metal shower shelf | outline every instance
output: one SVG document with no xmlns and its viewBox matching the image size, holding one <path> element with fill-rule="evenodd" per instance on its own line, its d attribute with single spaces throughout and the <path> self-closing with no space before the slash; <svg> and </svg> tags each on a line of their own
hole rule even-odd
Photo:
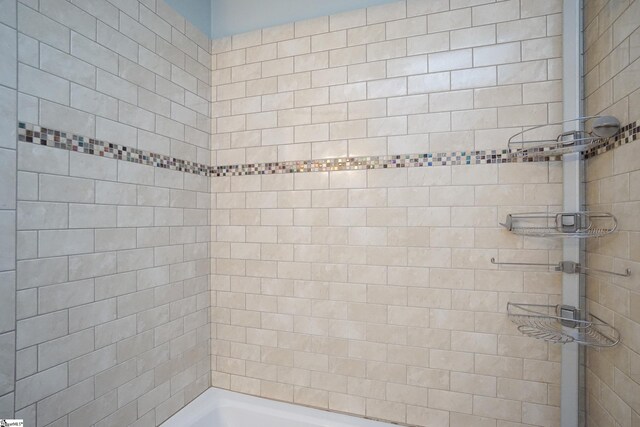
<svg viewBox="0 0 640 427">
<path fill-rule="evenodd" d="M 508 302 L 507 307 L 508 315 L 511 321 L 518 326 L 518 330 L 525 335 L 550 342 L 564 344 L 574 342 L 582 345 L 596 347 L 612 347 L 620 343 L 620 334 L 618 330 L 593 314 L 589 316 L 590 320 L 579 320 L 580 310 L 570 306 L 557 305 L 523 304 Z"/>
<path fill-rule="evenodd" d="M 618 132 L 620 128 L 620 123 L 614 116 L 587 116 L 555 123 L 535 126 L 515 134 L 508 140 L 508 147 L 513 157 L 554 157 L 576 152 L 583 152 L 601 143 Z M 590 122 L 591 131 L 577 130 L 560 133 L 556 138 L 535 138 L 535 134 L 546 134 L 554 126 L 558 126 L 576 122 L 576 129 L 582 129 L 586 127 L 587 122 Z M 530 140 L 528 135 L 533 135 Z"/>
<path fill-rule="evenodd" d="M 562 261 L 556 264 L 546 263 L 511 262 L 498 262 L 493 256 L 490 260 L 492 264 L 500 266 L 525 266 L 542 267 L 553 268 L 554 271 L 571 274 L 590 274 L 591 272 L 618 276 L 621 277 L 629 277 L 631 274 L 631 269 L 627 268 L 624 273 L 615 272 L 593 268 L 585 267 L 578 263 L 571 261 Z"/>
<path fill-rule="evenodd" d="M 579 212 L 571 212 L 549 213 L 540 212 L 512 214 L 508 214 L 505 222 L 500 224 L 508 230 L 516 234 L 537 237 L 576 237 L 581 238 L 600 237 L 611 233 L 615 231 L 617 227 L 617 220 L 612 214 L 603 212 L 593 212 L 581 211 Z"/>
</svg>

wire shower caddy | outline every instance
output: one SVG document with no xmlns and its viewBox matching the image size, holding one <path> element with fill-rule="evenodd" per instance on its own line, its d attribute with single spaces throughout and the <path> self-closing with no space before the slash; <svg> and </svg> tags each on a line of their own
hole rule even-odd
<svg viewBox="0 0 640 427">
<path fill-rule="evenodd" d="M 560 122 L 535 126 L 524 130 L 515 134 L 509 138 L 508 143 L 509 152 L 512 157 L 526 157 L 530 158 L 549 157 L 556 157 L 577 152 L 584 152 L 603 143 L 618 132 L 620 128 L 620 122 L 614 116 L 587 116 Z M 577 130 L 562 132 L 556 138 L 534 137 L 538 134 L 543 134 L 554 126 L 560 126 L 568 123 L 574 123 Z M 590 131 L 581 130 L 590 127 Z"/>
<path fill-rule="evenodd" d="M 550 342 L 564 344 L 574 342 L 586 346 L 606 348 L 616 346 L 620 341 L 620 334 L 618 330 L 593 314 L 589 315 L 589 320 L 582 320 L 578 318 L 580 311 L 574 307 L 558 305 L 522 304 L 508 302 L 507 307 L 508 315 L 511 321 L 517 325 L 519 331 L 525 335 Z"/>
<path fill-rule="evenodd" d="M 499 224 L 514 234 L 537 237 L 572 237 L 583 238 L 600 237 L 614 232 L 617 228 L 617 219 L 612 214 L 604 212 L 581 211 L 579 212 L 566 212 L 554 213 L 534 212 L 528 213 L 508 214 L 504 223 Z"/>
</svg>

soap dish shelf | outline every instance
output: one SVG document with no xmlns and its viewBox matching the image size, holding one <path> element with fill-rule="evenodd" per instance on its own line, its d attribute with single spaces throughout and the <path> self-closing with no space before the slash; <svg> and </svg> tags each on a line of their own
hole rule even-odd
<svg viewBox="0 0 640 427">
<path fill-rule="evenodd" d="M 572 237 L 583 238 L 600 237 L 614 232 L 617 227 L 617 220 L 612 214 L 603 212 L 593 212 L 582 211 L 578 212 L 568 212 L 552 213 L 536 212 L 528 213 L 508 214 L 504 223 L 499 224 L 515 234 L 536 237 Z"/>
<path fill-rule="evenodd" d="M 589 315 L 589 320 L 579 320 L 579 310 L 574 307 L 559 305 L 523 304 L 508 302 L 507 307 L 508 315 L 511 321 L 517 325 L 519 331 L 524 335 L 554 343 L 564 344 L 574 342 L 582 345 L 594 347 L 612 347 L 620 343 L 620 334 L 618 330 L 593 314 Z"/>
<path fill-rule="evenodd" d="M 560 122 L 535 126 L 524 130 L 511 136 L 508 141 L 508 146 L 511 157 L 520 158 L 542 158 L 557 157 L 572 153 L 582 153 L 607 141 L 608 138 L 617 134 L 620 128 L 620 123 L 617 118 L 610 116 L 587 116 Z M 563 132 L 553 138 L 537 138 L 535 134 L 544 134 L 554 126 L 562 126 L 572 122 L 577 129 L 590 127 L 591 131 L 578 130 Z"/>
</svg>

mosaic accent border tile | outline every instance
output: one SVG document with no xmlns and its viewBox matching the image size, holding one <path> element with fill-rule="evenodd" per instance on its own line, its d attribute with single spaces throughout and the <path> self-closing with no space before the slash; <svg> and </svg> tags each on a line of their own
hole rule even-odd
<svg viewBox="0 0 640 427">
<path fill-rule="evenodd" d="M 217 166 L 209 166 L 147 151 L 77 135 L 73 133 L 50 129 L 36 125 L 20 122 L 18 126 L 18 137 L 19 141 L 93 155 L 194 174 L 215 177 L 333 171 L 353 170 L 466 165 L 542 162 L 560 160 L 560 156 L 545 155 L 549 149 L 513 150 L 486 150 L 380 156 L 335 158 L 329 159 Z M 583 153 L 585 160 L 638 139 L 640 127 L 636 121 L 621 128 L 618 134 L 595 145 Z"/>
<path fill-rule="evenodd" d="M 553 160 L 555 159 L 547 157 L 513 157 L 508 150 L 492 151 L 465 151 L 445 153 L 433 153 L 364 157 L 351 157 L 327 159 L 283 162 L 258 164 L 247 164 L 212 167 L 212 176 L 218 177 L 225 176 L 314 172 L 350 170 L 420 167 L 464 165 L 491 164 L 521 162 L 539 162 Z"/>
<path fill-rule="evenodd" d="M 613 149 L 637 140 L 640 139 L 640 124 L 636 121 L 621 127 L 620 131 L 612 137 L 594 146 L 585 153 L 584 158 L 588 159 L 607 152 Z"/>
<path fill-rule="evenodd" d="M 63 131 L 51 129 L 28 123 L 18 122 L 18 140 L 24 142 L 107 158 L 114 159 L 156 167 L 195 174 L 203 176 L 211 176 L 211 166 L 137 149 L 119 144 L 111 143 Z"/>
</svg>

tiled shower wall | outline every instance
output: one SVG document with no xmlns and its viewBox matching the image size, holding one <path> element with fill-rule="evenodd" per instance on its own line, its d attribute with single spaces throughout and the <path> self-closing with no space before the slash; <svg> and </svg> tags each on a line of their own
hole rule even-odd
<svg viewBox="0 0 640 427">
<path fill-rule="evenodd" d="M 39 145 L 28 142 L 18 142 L 17 247 L 17 313 L 14 396 L 3 400 L 3 417 L 13 414 L 31 426 L 156 426 L 210 385 L 208 305 L 210 177 Z M 210 41 L 160 0 L 130 1 L 79 0 L 1 1 L 4 19 L 6 7 L 17 8 L 18 65 L 8 74 L 3 56 L 1 77 L 11 75 L 18 80 L 18 121 L 192 161 L 209 162 Z M 1 129 L 9 133 L 18 127 L 14 117 Z M 2 36 L 3 45 L 16 36 L 15 30 L 7 30 L 9 37 Z M 2 146 L 14 147 L 16 143 L 3 137 Z M 2 102 L 3 111 L 16 103 Z M 5 269 L 5 254 L 1 256 L 0 268 Z M 2 393 L 9 391 L 2 376 Z"/>
<path fill-rule="evenodd" d="M 621 331 L 622 343 L 615 350 L 603 351 L 588 350 L 587 379 L 588 425 L 594 427 L 640 425 L 640 290 L 638 278 L 640 271 L 640 223 L 637 216 L 640 211 L 640 143 L 634 141 L 589 160 L 586 165 L 588 209 L 611 211 L 619 220 L 618 232 L 608 237 L 587 242 L 587 261 L 590 266 L 620 272 L 630 267 L 633 275 L 629 278 L 614 278 L 606 276 L 588 276 L 587 281 L 588 309 L 616 326 Z M 610 114 L 618 117 L 623 125 L 640 120 L 640 1 L 599 1 L 587 0 L 585 4 L 585 89 L 587 114 Z"/>
<path fill-rule="evenodd" d="M 16 165 L 17 131 L 16 127 L 17 117 L 17 64 L 16 1 L 0 1 L 1 12 L 0 17 L 0 77 L 0 246 L 0 298 L 2 302 L 0 318 L 0 413 L 2 417 L 13 414 L 15 379 L 15 323 L 16 249 Z"/>
<path fill-rule="evenodd" d="M 559 347 L 521 336 L 505 315 L 507 301 L 556 304 L 559 300 L 560 276 L 554 273 L 497 269 L 489 260 L 536 262 L 555 261 L 560 242 L 513 236 L 498 226 L 508 212 L 551 210 L 562 203 L 560 163 L 466 165 L 448 166 L 366 169 L 380 155 L 505 149 L 508 137 L 527 126 L 561 121 L 561 1 L 510 1 L 411 0 L 267 29 L 213 41 L 213 163 L 232 171 L 233 165 L 370 155 L 359 169 L 212 178 L 212 385 L 282 400 L 420 426 L 559 426 Z"/>
</svg>

